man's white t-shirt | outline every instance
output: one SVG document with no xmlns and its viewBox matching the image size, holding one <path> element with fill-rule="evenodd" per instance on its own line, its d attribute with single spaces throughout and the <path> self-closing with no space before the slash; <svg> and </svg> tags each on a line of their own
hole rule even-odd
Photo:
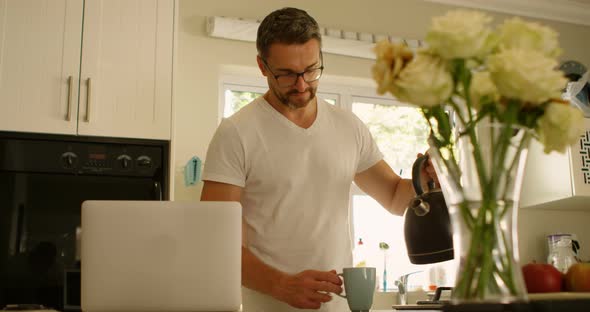
<svg viewBox="0 0 590 312">
<path fill-rule="evenodd" d="M 209 145 L 202 179 L 235 185 L 243 188 L 241 200 L 245 230 L 245 244 L 260 260 L 281 271 L 292 274 L 309 269 L 326 271 L 334 269 L 339 272 L 352 265 L 352 246 L 349 221 L 349 194 L 352 182 L 356 174 L 370 168 L 383 158 L 368 129 L 354 114 L 318 99 L 317 117 L 312 126 L 306 129 L 299 127 L 273 108 L 263 97 L 259 97 L 230 117 L 222 121 Z M 257 311 L 290 311 L 295 309 L 266 295 L 243 287 L 243 307 L 245 312 Z M 322 305 L 321 311 L 348 311 L 346 300 L 334 295 L 332 301 Z"/>
</svg>

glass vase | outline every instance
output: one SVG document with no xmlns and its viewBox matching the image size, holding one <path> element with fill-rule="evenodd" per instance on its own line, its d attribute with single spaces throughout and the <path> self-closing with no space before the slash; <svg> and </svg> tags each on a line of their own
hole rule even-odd
<svg viewBox="0 0 590 312">
<path fill-rule="evenodd" d="M 435 147 L 431 139 L 430 150 L 449 212 L 451 218 L 455 256 L 459 261 L 455 286 L 452 293 L 452 303 L 490 302 L 501 303 L 527 301 L 526 290 L 519 262 L 518 240 L 517 233 L 518 205 L 527 152 L 531 136 L 529 129 L 490 123 L 471 129 L 457 128 L 454 143 L 446 147 Z"/>
</svg>

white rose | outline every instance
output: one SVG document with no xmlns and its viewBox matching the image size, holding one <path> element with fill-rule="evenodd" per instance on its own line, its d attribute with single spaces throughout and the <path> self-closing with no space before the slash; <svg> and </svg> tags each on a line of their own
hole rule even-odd
<svg viewBox="0 0 590 312">
<path fill-rule="evenodd" d="M 567 103 L 551 102 L 547 107 L 543 116 L 538 120 L 536 129 L 539 137 L 539 141 L 544 145 L 544 152 L 549 153 L 552 151 L 557 151 L 561 153 L 565 152 L 566 147 L 576 142 L 584 131 L 584 117 L 582 112 L 577 108 L 571 106 Z"/>
<path fill-rule="evenodd" d="M 401 101 L 414 104 L 420 106 L 431 107 L 441 104 L 449 98 L 453 90 L 453 80 L 451 75 L 447 69 L 446 63 L 438 57 L 433 56 L 429 54 L 420 53 L 402 70 L 398 78 L 394 82 L 394 95 Z"/>
<path fill-rule="evenodd" d="M 525 22 L 518 18 L 512 18 L 512 19 L 505 21 L 500 28 L 500 39 L 499 46 L 504 49 L 521 49 L 538 51 L 549 57 L 557 57 L 561 52 L 558 41 L 558 33 L 549 27 L 543 26 L 537 23 Z"/>
<path fill-rule="evenodd" d="M 393 82 L 398 76 L 402 69 L 413 57 L 413 53 L 407 46 L 400 44 L 394 44 L 387 41 L 379 41 L 374 48 L 376 55 L 376 62 L 372 68 L 373 79 L 378 83 L 377 91 L 379 94 L 383 94 L 388 91 L 393 94 Z"/>
<path fill-rule="evenodd" d="M 490 73 L 486 71 L 478 71 L 473 73 L 470 86 L 469 95 L 472 107 L 475 109 L 480 109 L 484 97 L 488 97 L 488 101 L 498 102 L 500 95 L 495 85 L 490 77 Z"/>
<path fill-rule="evenodd" d="M 505 97 L 524 101 L 526 105 L 537 105 L 546 101 L 552 98 L 558 98 L 567 81 L 562 72 L 554 68 L 557 66 L 556 60 L 545 56 L 539 52 L 519 49 L 503 50 L 496 54 L 489 56 L 487 62 L 490 75 L 500 94 Z"/>
<path fill-rule="evenodd" d="M 449 12 L 443 16 L 433 18 L 431 27 L 426 36 L 425 40 L 430 49 L 436 54 L 440 55 L 443 59 L 482 57 L 491 51 L 495 45 L 496 39 L 488 25 L 493 19 L 482 12 L 463 10 L 455 10 Z"/>
</svg>

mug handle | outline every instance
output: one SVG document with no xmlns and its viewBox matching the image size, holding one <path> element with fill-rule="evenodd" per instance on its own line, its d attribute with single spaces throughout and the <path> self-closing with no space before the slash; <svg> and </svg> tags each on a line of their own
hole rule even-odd
<svg viewBox="0 0 590 312">
<path fill-rule="evenodd" d="M 341 297 L 347 299 L 346 295 L 336 294 L 336 295 Z M 344 277 L 343 276 L 343 273 L 338 273 L 337 275 L 340 277 Z M 344 282 L 343 278 L 342 278 L 343 282 Z"/>
</svg>

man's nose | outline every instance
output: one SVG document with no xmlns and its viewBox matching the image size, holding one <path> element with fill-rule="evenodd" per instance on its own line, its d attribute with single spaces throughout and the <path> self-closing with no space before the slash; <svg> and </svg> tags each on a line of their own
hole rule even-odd
<svg viewBox="0 0 590 312">
<path fill-rule="evenodd" d="M 296 88 L 299 92 L 303 92 L 307 89 L 308 85 L 308 83 L 304 81 L 303 75 L 299 75 L 297 78 L 295 86 Z"/>
</svg>

